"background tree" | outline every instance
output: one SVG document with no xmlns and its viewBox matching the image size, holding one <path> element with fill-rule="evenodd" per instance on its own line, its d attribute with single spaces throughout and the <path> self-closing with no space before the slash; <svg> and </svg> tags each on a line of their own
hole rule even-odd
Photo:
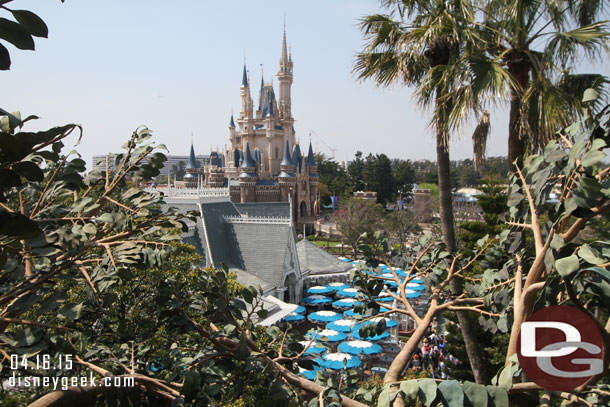
<svg viewBox="0 0 610 407">
<path fill-rule="evenodd" d="M 363 176 L 364 186 L 367 191 L 373 191 L 377 193 L 377 202 L 385 206 L 387 202 L 391 201 L 396 193 L 396 186 L 394 178 L 390 159 L 384 154 L 377 154 L 375 155 L 369 154 L 366 158 L 364 165 Z"/>
<path fill-rule="evenodd" d="M 362 191 L 365 189 L 364 178 L 364 161 L 361 156 L 363 155 L 361 151 L 357 151 L 353 160 L 348 164 L 347 171 L 349 181 L 352 191 Z"/>
<path fill-rule="evenodd" d="M 403 253 L 405 249 L 405 243 L 410 234 L 421 231 L 413 213 L 406 210 L 399 210 L 397 211 L 393 211 L 387 214 L 384 222 L 389 233 L 394 236 L 398 240 L 400 249 L 399 252 Z"/>
<path fill-rule="evenodd" d="M 355 198 L 351 198 L 341 206 L 341 210 L 336 217 L 336 224 L 338 231 L 343 235 L 343 241 L 352 248 L 352 252 L 355 257 L 361 234 L 366 233 L 369 239 L 372 238 L 375 231 L 383 229 L 382 221 L 384 214 L 383 208 L 378 204 L 369 200 Z"/>
<path fill-rule="evenodd" d="M 413 186 L 416 182 L 415 177 L 415 171 L 410 160 L 395 159 L 391 161 L 392 173 L 395 181 L 396 193 L 403 197 L 411 197 Z"/>
<path fill-rule="evenodd" d="M 316 153 L 315 156 L 320 180 L 319 182 L 327 186 L 329 193 L 338 196 L 344 194 L 350 194 L 351 192 L 350 187 L 345 169 L 332 159 L 328 158 L 322 153 Z M 330 195 L 328 195 L 328 200 L 321 196 L 324 200 L 325 204 L 330 204 Z"/>
</svg>

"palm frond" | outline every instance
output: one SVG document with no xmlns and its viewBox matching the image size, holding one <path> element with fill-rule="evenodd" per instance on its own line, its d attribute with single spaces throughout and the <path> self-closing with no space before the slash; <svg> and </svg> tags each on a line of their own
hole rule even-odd
<svg viewBox="0 0 610 407">
<path fill-rule="evenodd" d="M 610 34 L 608 31 L 608 23 L 604 21 L 596 23 L 583 27 L 577 28 L 573 30 L 553 33 L 545 48 L 544 52 L 551 59 L 557 62 L 562 66 L 566 66 L 574 62 L 579 57 L 581 51 L 585 52 L 587 56 L 592 58 L 601 57 L 601 51 L 605 49 L 609 50 L 608 41 Z"/>
</svg>

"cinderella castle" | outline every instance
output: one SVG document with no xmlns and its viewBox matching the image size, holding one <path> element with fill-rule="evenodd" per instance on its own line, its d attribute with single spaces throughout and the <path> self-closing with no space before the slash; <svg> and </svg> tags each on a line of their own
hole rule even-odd
<svg viewBox="0 0 610 407">
<path fill-rule="evenodd" d="M 221 155 L 212 153 L 208 164 L 202 167 L 197 166 L 194 149 L 192 145 L 184 179 L 186 188 L 228 188 L 232 202 L 237 203 L 290 202 L 293 220 L 300 224 L 313 224 L 314 203 L 317 195 L 318 181 L 317 169 L 310 141 L 307 156 L 303 155 L 295 137 L 294 120 L 291 109 L 291 87 L 293 80 L 293 64 L 292 57 L 287 50 L 286 33 L 284 29 L 281 55 L 277 77 L 279 82 L 279 99 L 277 97 L 272 83 L 265 83 L 262 75 L 256 109 L 252 97 L 252 85 L 244 63 L 240 92 L 241 107 L 237 120 L 232 114 L 229 123 L 229 134 L 230 144 Z"/>
</svg>

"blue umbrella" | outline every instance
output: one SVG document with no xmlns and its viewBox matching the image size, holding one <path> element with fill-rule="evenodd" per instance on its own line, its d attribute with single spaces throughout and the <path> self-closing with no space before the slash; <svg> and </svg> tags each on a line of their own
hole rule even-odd
<svg viewBox="0 0 610 407">
<path fill-rule="evenodd" d="M 375 325 L 383 319 L 385 320 L 387 328 L 391 328 L 397 326 L 398 322 L 395 320 L 389 318 L 383 317 L 377 317 L 372 319 L 365 322 L 361 323 L 358 324 L 353 327 L 354 330 L 358 329 L 365 325 L 372 324 L 370 325 Z"/>
<path fill-rule="evenodd" d="M 301 314 L 305 312 L 306 312 L 306 308 L 302 306 L 299 306 L 292 312 Z"/>
<path fill-rule="evenodd" d="M 412 283 L 424 284 L 423 283 L 423 281 L 421 279 L 417 278 L 414 279 L 409 281 Z"/>
<path fill-rule="evenodd" d="M 332 322 L 337 320 L 342 319 L 342 315 L 336 312 L 332 311 L 318 311 L 316 312 L 310 313 L 308 316 L 309 320 L 313 322 Z"/>
<path fill-rule="evenodd" d="M 325 368 L 329 368 L 335 370 L 340 370 L 346 368 L 353 368 L 357 367 L 361 365 L 361 361 L 358 357 L 354 356 L 344 353 L 333 353 L 322 356 L 322 359 L 316 359 L 316 362 L 321 366 Z"/>
<path fill-rule="evenodd" d="M 346 288 L 337 292 L 337 296 L 342 297 L 348 298 L 352 298 L 356 297 L 360 290 L 356 288 Z"/>
<path fill-rule="evenodd" d="M 417 283 L 410 282 L 406 284 L 406 288 L 413 290 L 420 291 L 425 290 L 425 286 L 421 284 Z"/>
<path fill-rule="evenodd" d="M 395 284 L 395 281 L 393 281 L 394 277 L 394 274 L 388 271 L 389 272 L 384 272 L 381 276 L 381 277 L 393 280 L 389 281 L 386 280 L 386 284 L 388 282 L 394 282 Z M 398 275 L 399 281 L 402 281 L 402 279 L 400 275 Z"/>
<path fill-rule="evenodd" d="M 306 379 L 311 380 L 315 380 L 318 371 L 323 370 L 318 367 L 319 366 L 314 366 L 313 370 L 306 370 L 299 368 L 299 370 L 300 370 L 298 374 L 304 376 Z"/>
<path fill-rule="evenodd" d="M 349 308 L 362 304 L 362 302 L 352 298 L 345 298 L 343 299 L 337 300 L 332 303 L 333 307 L 338 308 Z"/>
<path fill-rule="evenodd" d="M 390 336 L 390 333 L 387 331 L 385 331 L 380 334 L 376 334 L 370 337 L 368 337 L 364 338 L 360 336 L 359 331 L 360 328 L 354 328 L 351 333 L 351 337 L 354 339 L 362 339 L 364 340 L 375 341 L 386 338 Z"/>
<path fill-rule="evenodd" d="M 338 291 L 347 288 L 351 287 L 347 284 L 339 282 L 334 282 L 332 283 L 326 284 L 326 286 L 334 291 Z"/>
<path fill-rule="evenodd" d="M 328 349 L 319 343 L 314 341 L 315 342 L 307 341 L 300 341 L 299 343 L 304 346 L 303 347 L 307 348 L 304 353 L 304 355 L 317 355 L 326 352 Z"/>
<path fill-rule="evenodd" d="M 387 293 L 386 292 L 382 292 L 375 300 L 379 302 L 391 302 L 395 299 Z M 396 293 L 393 294 L 397 295 Z"/>
<path fill-rule="evenodd" d="M 306 291 L 306 293 L 311 294 L 325 294 L 329 293 L 333 291 L 331 288 L 324 286 L 315 286 L 308 288 Z"/>
<path fill-rule="evenodd" d="M 344 257 L 337 257 L 341 260 L 347 262 L 352 262 L 352 260 L 348 258 Z"/>
<path fill-rule="evenodd" d="M 405 289 L 405 294 L 407 298 L 417 298 L 421 296 L 421 291 L 416 291 L 409 289 Z"/>
<path fill-rule="evenodd" d="M 299 321 L 305 319 L 305 316 L 301 314 L 294 312 L 293 312 L 284 317 L 284 320 L 290 322 Z"/>
<path fill-rule="evenodd" d="M 333 301 L 330 297 L 319 295 L 310 295 L 312 296 L 305 297 L 302 299 L 302 303 L 315 305 L 320 304 L 327 304 Z"/>
<path fill-rule="evenodd" d="M 351 317 L 357 317 L 357 316 L 361 317 L 365 316 L 363 314 L 357 313 L 353 310 L 348 310 L 343 313 L 344 316 Z M 388 312 L 390 310 L 381 306 L 379 312 L 380 313 Z"/>
<path fill-rule="evenodd" d="M 382 348 L 380 345 L 373 343 L 369 341 L 359 340 L 343 342 L 338 346 L 339 351 L 353 355 L 373 355 L 382 353 Z"/>
<path fill-rule="evenodd" d="M 352 329 L 356 321 L 353 320 L 341 319 L 340 320 L 334 321 L 327 324 L 326 327 L 328 329 L 335 330 L 341 332 L 347 332 L 345 333 L 351 332 Z"/>
<path fill-rule="evenodd" d="M 311 339 L 315 336 L 316 339 L 321 341 L 336 342 L 345 340 L 348 336 L 344 333 L 333 330 L 323 329 L 325 330 L 317 330 L 311 331 L 306 334 L 306 338 Z"/>
</svg>

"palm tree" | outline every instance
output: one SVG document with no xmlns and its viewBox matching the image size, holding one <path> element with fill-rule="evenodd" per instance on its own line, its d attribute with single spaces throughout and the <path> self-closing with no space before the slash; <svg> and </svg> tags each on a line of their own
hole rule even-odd
<svg viewBox="0 0 610 407">
<path fill-rule="evenodd" d="M 477 30 L 470 29 L 475 14 L 469 0 L 383 0 L 382 5 L 392 13 L 366 16 L 360 24 L 365 36 L 366 46 L 356 57 L 355 71 L 360 79 L 373 78 L 378 86 L 386 86 L 397 82 L 416 87 L 418 102 L 425 107 L 432 107 L 434 113 L 431 125 L 435 131 L 439 188 L 441 226 L 444 243 L 450 251 L 455 252 L 457 248 L 455 235 L 450 176 L 449 140 L 450 130 L 449 114 L 453 113 L 451 97 L 462 84 L 443 73 L 460 62 L 463 51 L 479 40 Z M 458 317 L 475 380 L 479 383 L 487 383 L 490 378 L 489 369 L 474 335 L 474 327 L 464 311 L 458 311 Z M 392 364 L 384 379 L 386 383 L 398 380 L 400 372 L 397 364 Z M 455 295 L 462 293 L 461 280 L 453 279 L 451 288 Z M 476 108 L 476 98 L 470 98 L 471 108 Z"/>
<path fill-rule="evenodd" d="M 606 21 L 596 21 L 608 5 L 606 0 L 563 1 L 551 0 L 488 0 L 483 2 L 478 14 L 482 21 L 477 22 L 481 35 L 478 49 L 470 49 L 461 62 L 469 66 L 467 70 L 459 66 L 453 71 L 449 70 L 445 74 L 452 75 L 470 72 L 469 77 L 461 76 L 465 84 L 462 95 L 455 102 L 456 113 L 450 114 L 449 120 L 454 123 L 462 120 L 461 113 L 470 106 L 469 98 L 503 101 L 510 103 L 508 138 L 508 155 L 510 167 L 514 172 L 514 162 L 520 165 L 521 159 L 528 151 L 536 151 L 547 143 L 556 131 L 572 122 L 578 112 L 582 111 L 580 101 L 585 89 L 595 86 L 600 92 L 607 79 L 601 75 L 591 74 L 573 74 L 574 67 L 585 58 L 601 57 L 602 50 L 608 50 Z"/>
</svg>

